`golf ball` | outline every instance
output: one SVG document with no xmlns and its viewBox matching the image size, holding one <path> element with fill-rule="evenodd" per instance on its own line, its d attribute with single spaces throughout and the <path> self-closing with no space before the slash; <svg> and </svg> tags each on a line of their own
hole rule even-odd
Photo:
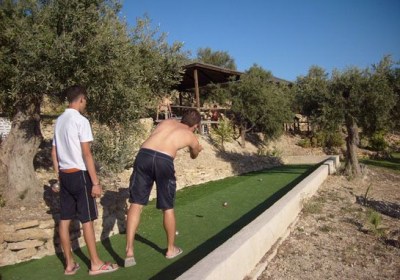
<svg viewBox="0 0 400 280">
<path fill-rule="evenodd" d="M 227 202 L 223 202 L 222 206 L 223 204 L 223 207 L 227 207 L 228 205 L 228 203 Z"/>
<path fill-rule="evenodd" d="M 179 234 L 179 231 L 176 231 L 176 236 L 180 235 Z"/>
</svg>

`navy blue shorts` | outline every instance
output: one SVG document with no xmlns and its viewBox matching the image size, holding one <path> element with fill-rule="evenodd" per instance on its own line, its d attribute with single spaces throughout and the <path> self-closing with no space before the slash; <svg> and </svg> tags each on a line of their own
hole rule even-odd
<svg viewBox="0 0 400 280">
<path fill-rule="evenodd" d="M 146 148 L 141 148 L 135 159 L 134 166 L 134 170 L 130 179 L 130 203 L 133 203 L 143 205 L 147 205 L 149 200 L 150 193 L 154 182 L 156 182 L 157 198 L 157 208 L 162 210 L 173 209 L 175 200 L 176 188 L 176 182 L 174 165 L 172 157 L 166 154 Z"/>
<path fill-rule="evenodd" d="M 87 171 L 76 171 L 78 172 L 68 173 L 59 172 L 60 186 L 60 201 L 61 213 L 60 220 L 70 220 L 77 217 L 82 223 L 85 223 L 97 219 L 98 215 L 96 201 L 91 195 L 92 189 L 92 183 L 89 175 Z"/>
</svg>

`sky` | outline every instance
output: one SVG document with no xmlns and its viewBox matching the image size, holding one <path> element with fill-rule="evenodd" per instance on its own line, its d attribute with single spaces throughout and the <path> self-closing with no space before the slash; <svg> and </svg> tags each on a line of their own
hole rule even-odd
<svg viewBox="0 0 400 280">
<path fill-rule="evenodd" d="M 400 61 L 400 0 L 201 0 L 124 0 L 122 12 L 131 27 L 135 26 L 136 20 L 146 13 L 152 21 L 153 28 L 159 26 L 161 31 L 168 34 L 167 40 L 170 44 L 176 41 L 184 43 L 183 50 L 190 51 L 195 58 L 198 49 L 208 47 L 215 51 L 227 51 L 229 55 L 235 59 L 238 71 L 246 71 L 255 63 L 267 70 L 271 71 L 274 76 L 294 82 L 297 77 L 306 75 L 311 65 L 322 66 L 329 74 L 334 69 L 343 70 L 347 67 L 356 66 L 364 68 L 380 61 L 385 54 L 391 54 L 394 61 Z"/>
</svg>

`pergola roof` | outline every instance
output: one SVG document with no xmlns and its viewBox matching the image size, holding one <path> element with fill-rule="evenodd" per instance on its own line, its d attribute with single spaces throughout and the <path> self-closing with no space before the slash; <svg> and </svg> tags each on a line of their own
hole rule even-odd
<svg viewBox="0 0 400 280">
<path fill-rule="evenodd" d="M 176 89 L 180 91 L 185 91 L 195 88 L 195 71 L 197 71 L 198 83 L 198 87 L 203 87 L 211 83 L 217 84 L 226 83 L 232 81 L 232 77 L 234 77 L 234 81 L 240 80 L 240 76 L 246 74 L 243 72 L 237 71 L 224 68 L 208 64 L 196 62 L 196 63 L 189 64 L 182 67 L 185 71 L 183 78 L 180 84 L 176 86 Z M 291 84 L 292 82 L 272 76 L 269 80 L 272 82 L 286 84 Z"/>
<path fill-rule="evenodd" d="M 185 71 L 183 78 L 181 82 L 176 88 L 180 91 L 184 91 L 195 88 L 195 72 L 197 69 L 198 84 L 199 88 L 205 86 L 211 83 L 218 84 L 227 82 L 232 81 L 230 77 L 234 76 L 234 80 L 239 80 L 241 75 L 245 74 L 245 73 L 224 68 L 208 64 L 200 63 L 192 63 L 182 67 Z"/>
</svg>

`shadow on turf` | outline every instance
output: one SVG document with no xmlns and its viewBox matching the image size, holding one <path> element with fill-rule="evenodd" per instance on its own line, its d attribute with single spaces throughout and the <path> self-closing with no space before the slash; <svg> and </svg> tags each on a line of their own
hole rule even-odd
<svg viewBox="0 0 400 280">
<path fill-rule="evenodd" d="M 223 230 L 193 250 L 177 260 L 172 264 L 162 270 L 151 278 L 151 280 L 170 280 L 175 279 L 178 277 L 195 264 L 218 247 L 252 221 L 270 207 L 301 181 L 319 167 L 319 165 L 312 167 L 305 173 L 270 197 L 261 203 L 239 219 L 234 222 Z M 304 166 L 293 166 L 293 169 L 299 169 L 304 168 Z M 258 172 L 254 172 L 251 174 L 263 173 L 263 171 L 259 171 Z M 271 170 L 267 171 L 271 173 Z"/>
</svg>

